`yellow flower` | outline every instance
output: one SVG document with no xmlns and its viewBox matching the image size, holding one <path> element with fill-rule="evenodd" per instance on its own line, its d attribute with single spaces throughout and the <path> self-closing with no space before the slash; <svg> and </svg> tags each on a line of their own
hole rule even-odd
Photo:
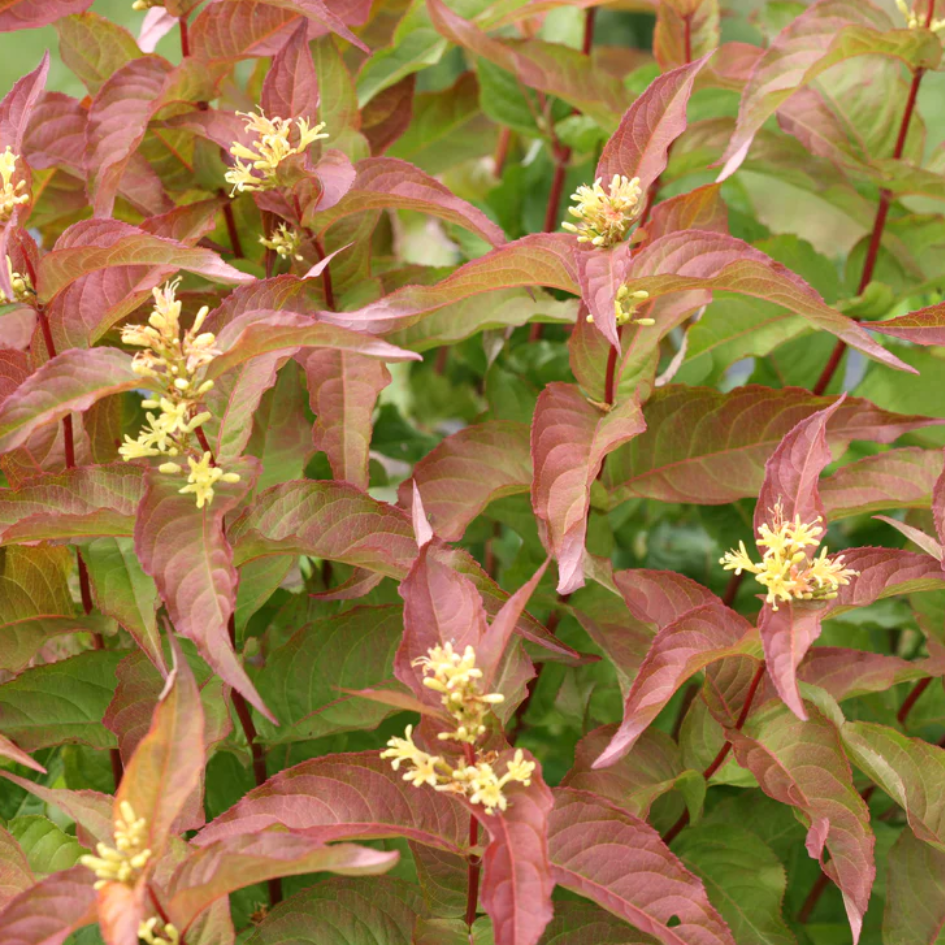
<svg viewBox="0 0 945 945">
<path fill-rule="evenodd" d="M 643 326 L 651 326 L 655 324 L 655 320 L 651 318 L 635 318 L 637 306 L 642 302 L 649 299 L 649 292 L 641 290 L 631 292 L 628 286 L 624 285 L 618 289 L 614 302 L 615 321 L 618 327 L 631 323 Z M 591 314 L 585 317 L 587 323 L 594 324 L 594 318 Z"/>
<path fill-rule="evenodd" d="M 79 862 L 94 872 L 97 878 L 94 888 L 98 890 L 109 882 L 118 882 L 133 885 L 151 857 L 151 851 L 145 847 L 147 836 L 147 821 L 143 818 L 137 818 L 130 803 L 124 800 L 119 807 L 119 815 L 114 824 L 115 848 L 110 847 L 103 843 L 98 843 L 96 849 L 99 856 L 85 855 L 80 858 Z"/>
<path fill-rule="evenodd" d="M 911 30 L 926 29 L 926 12 L 918 14 L 912 9 L 905 0 L 896 0 L 896 4 L 899 10 L 905 19 L 907 28 Z M 945 18 L 941 19 L 932 19 L 929 23 L 928 29 L 935 33 L 945 31 Z M 930 3 L 934 3 L 934 0 L 926 0 Z"/>
<path fill-rule="evenodd" d="M 190 471 L 186 485 L 178 491 L 182 494 L 191 493 L 195 494 L 197 509 L 203 508 L 205 504 L 211 504 L 215 495 L 213 486 L 220 481 L 231 483 L 239 482 L 240 478 L 238 474 L 224 472 L 222 468 L 211 465 L 212 457 L 210 452 L 205 452 L 199 462 L 192 457 L 187 457 Z"/>
<path fill-rule="evenodd" d="M 146 11 L 154 7 L 160 6 L 164 5 L 163 0 L 135 0 L 132 4 L 132 9 L 136 11 Z"/>
<path fill-rule="evenodd" d="M 8 145 L 0 155 L 0 221 L 4 221 L 10 217 L 18 205 L 30 202 L 30 194 L 21 192 L 26 188 L 26 181 L 21 179 L 14 184 L 13 180 L 17 167 L 18 157 Z"/>
<path fill-rule="evenodd" d="M 170 923 L 161 923 L 156 916 L 139 924 L 137 937 L 149 945 L 179 945 L 180 935 L 176 927 Z"/>
<path fill-rule="evenodd" d="M 562 223 L 562 228 L 577 234 L 578 242 L 600 247 L 611 246 L 621 241 L 632 223 L 643 209 L 640 200 L 642 193 L 639 178 L 629 178 L 615 173 L 606 192 L 599 177 L 592 186 L 581 185 L 572 196 L 577 205 L 568 209 L 569 213 L 580 222 L 576 225 L 566 221 Z"/>
<path fill-rule="evenodd" d="M 276 252 L 283 259 L 294 259 L 302 262 L 303 256 L 297 253 L 301 242 L 301 238 L 298 232 L 290 228 L 282 222 L 269 239 L 264 236 L 259 238 L 259 242 L 265 247 Z"/>
<path fill-rule="evenodd" d="M 12 302 L 23 302 L 28 300 L 33 293 L 32 285 L 26 276 L 14 271 L 12 261 L 7 254 L 6 261 L 10 283 L 13 291 L 13 299 L 8 299 L 4 293 L 0 290 L 0 304 L 6 304 Z"/>
<path fill-rule="evenodd" d="M 296 119 L 297 143 L 293 145 L 290 140 L 293 122 L 279 117 L 269 118 L 261 111 L 257 113 L 236 113 L 245 119 L 245 127 L 248 132 L 254 132 L 257 136 L 250 148 L 236 141 L 231 147 L 230 152 L 235 159 L 234 166 L 225 173 L 225 180 L 233 186 L 231 197 L 238 192 L 267 190 L 277 185 L 276 176 L 279 165 L 290 156 L 304 153 L 314 141 L 330 137 L 323 133 L 324 123 L 320 123 L 310 128 L 306 119 Z"/>
<path fill-rule="evenodd" d="M 858 572 L 845 567 L 843 555 L 827 558 L 828 551 L 824 546 L 817 557 L 810 558 L 807 549 L 819 547 L 824 530 L 819 517 L 810 523 L 803 523 L 798 515 L 793 521 L 784 521 L 780 502 L 772 511 L 772 524 L 764 523 L 759 527 L 756 543 L 763 559 L 757 564 L 751 560 L 743 541 L 739 543 L 738 549 L 727 552 L 719 561 L 725 569 L 734 571 L 736 575 L 746 572 L 754 574 L 757 581 L 767 589 L 766 601 L 777 611 L 779 602 L 789 602 L 795 600 L 827 600 L 836 598 L 839 588 L 847 585 Z"/>
</svg>

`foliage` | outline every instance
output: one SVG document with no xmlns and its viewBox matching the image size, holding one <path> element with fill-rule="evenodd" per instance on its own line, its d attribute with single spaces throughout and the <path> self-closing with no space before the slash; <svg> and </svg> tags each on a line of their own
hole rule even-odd
<svg viewBox="0 0 945 945">
<path fill-rule="evenodd" d="M 944 152 L 940 89 L 945 0 L 724 4 L 707 0 L 138 0 L 125 11 L 137 35 L 75 0 L 4 0 L 0 32 L 53 28 L 77 97 L 49 87 L 49 54 L 0 101 L 0 861 L 0 941 L 7 945 L 452 945 L 734 945 L 933 944 L 945 922 L 945 574 Z"/>
</svg>

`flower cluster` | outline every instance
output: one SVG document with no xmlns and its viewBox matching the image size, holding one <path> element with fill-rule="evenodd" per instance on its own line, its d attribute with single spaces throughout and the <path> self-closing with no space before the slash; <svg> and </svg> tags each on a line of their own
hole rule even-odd
<svg viewBox="0 0 945 945">
<path fill-rule="evenodd" d="M 149 945 L 179 945 L 180 935 L 176 927 L 170 923 L 161 924 L 155 916 L 148 920 L 139 924 L 138 933 L 138 938 Z"/>
<path fill-rule="evenodd" d="M 143 348 L 133 358 L 133 371 L 165 389 L 163 395 L 143 402 L 146 409 L 160 411 L 146 413 L 147 422 L 134 440 L 127 436 L 119 452 L 125 461 L 156 456 L 174 457 L 192 452 L 191 436 L 212 414 L 198 409 L 199 399 L 213 387 L 213 381 L 199 379 L 202 371 L 220 352 L 215 347 L 215 336 L 209 332 L 200 332 L 209 310 L 205 306 L 198 312 L 192 328 L 181 333 L 180 324 L 181 303 L 175 297 L 179 279 L 153 291 L 155 304 L 146 326 L 128 325 L 121 330 L 124 343 Z M 195 494 L 198 509 L 213 501 L 215 482 L 239 482 L 239 476 L 212 465 L 211 453 L 202 451 L 200 460 L 188 455 L 189 475 L 187 483 L 179 492 Z M 158 467 L 163 474 L 176 475 L 183 470 L 176 462 L 165 462 Z"/>
<path fill-rule="evenodd" d="M 225 173 L 225 180 L 233 185 L 232 196 L 239 192 L 269 190 L 277 185 L 276 175 L 279 165 L 290 156 L 303 153 L 316 141 L 330 136 L 323 133 L 324 123 L 320 123 L 310 128 L 307 120 L 302 118 L 294 120 L 298 132 L 296 145 L 290 143 L 293 121 L 279 117 L 269 118 L 261 111 L 257 113 L 236 113 L 245 119 L 245 129 L 258 135 L 250 148 L 236 141 L 229 150 L 235 159 L 234 166 Z"/>
<path fill-rule="evenodd" d="M 4 221 L 10 217 L 18 205 L 29 202 L 30 194 L 22 192 L 26 189 L 26 181 L 22 179 L 13 184 L 13 180 L 17 167 L 18 157 L 8 145 L 0 155 L 0 222 Z"/>
<path fill-rule="evenodd" d="M 164 0 L 135 0 L 132 4 L 132 9 L 138 11 L 146 11 L 154 7 L 160 6 L 164 6 Z"/>
<path fill-rule="evenodd" d="M 13 291 L 13 299 L 8 299 L 4 293 L 0 289 L 0 304 L 6 304 L 12 302 L 23 302 L 28 300 L 33 293 L 33 288 L 27 276 L 14 271 L 12 261 L 7 254 L 6 261 L 11 287 Z"/>
<path fill-rule="evenodd" d="M 845 567 L 843 555 L 827 558 L 827 547 L 822 548 L 819 555 L 810 555 L 806 549 L 817 549 L 824 531 L 819 515 L 812 524 L 803 523 L 798 515 L 793 521 L 785 521 L 780 503 L 772 510 L 773 518 L 772 527 L 765 523 L 760 526 L 756 544 L 762 555 L 761 564 L 753 563 L 742 541 L 737 550 L 727 552 L 720 562 L 726 570 L 733 570 L 737 576 L 744 571 L 754 574 L 757 581 L 767 589 L 766 601 L 777 611 L 779 602 L 789 602 L 793 600 L 828 600 L 836 598 L 839 587 L 847 585 L 858 572 Z"/>
<path fill-rule="evenodd" d="M 640 200 L 642 193 L 639 178 L 630 179 L 621 175 L 614 175 L 606 192 L 599 177 L 592 186 L 581 185 L 572 196 L 577 205 L 569 208 L 569 213 L 579 221 L 577 225 L 567 221 L 562 223 L 562 228 L 577 234 L 578 242 L 589 243 L 597 247 L 606 247 L 614 245 L 623 239 L 628 229 L 642 210 Z"/>
<path fill-rule="evenodd" d="M 270 237 L 260 236 L 259 241 L 265 248 L 275 251 L 282 259 L 294 259 L 301 262 L 303 258 L 298 252 L 301 242 L 301 238 L 298 232 L 294 230 L 284 223 L 280 223 L 276 231 L 272 233 Z"/>
<path fill-rule="evenodd" d="M 116 882 L 133 885 L 151 857 L 151 850 L 144 847 L 147 837 L 147 821 L 143 818 L 137 818 L 129 801 L 122 801 L 119 807 L 119 815 L 114 824 L 115 848 L 110 847 L 103 843 L 99 843 L 96 848 L 99 856 L 85 855 L 80 858 L 80 863 L 94 872 L 97 878 L 94 888 L 98 890 L 109 882 Z"/>
<path fill-rule="evenodd" d="M 649 317 L 639 318 L 635 317 L 637 308 L 640 303 L 649 299 L 649 293 L 644 290 L 635 291 L 631 292 L 628 286 L 624 285 L 619 288 L 614 301 L 615 320 L 618 327 L 631 323 L 643 326 L 651 326 L 655 324 L 655 320 Z M 594 318 L 591 314 L 586 317 L 587 324 L 594 324 Z"/>
<path fill-rule="evenodd" d="M 502 789 L 511 782 L 519 782 L 529 786 L 536 764 L 525 759 L 520 748 L 507 764 L 505 773 L 500 777 L 494 769 L 496 757 L 494 752 L 472 764 L 462 761 L 454 768 L 443 756 L 431 755 L 417 747 L 413 741 L 412 726 L 407 726 L 404 738 L 392 737 L 387 743 L 389 747 L 381 753 L 381 758 L 392 758 L 392 768 L 398 771 L 402 763 L 409 765 L 402 778 L 417 787 L 427 784 L 437 791 L 465 795 L 472 804 L 481 804 L 487 814 L 493 814 L 496 810 L 505 811 L 509 805 Z"/>
<path fill-rule="evenodd" d="M 408 725 L 404 738 L 392 737 L 380 757 L 392 759 L 393 770 L 399 770 L 401 763 L 408 766 L 402 778 L 417 787 L 427 785 L 438 791 L 465 795 L 472 804 L 482 804 L 487 814 L 506 810 L 508 802 L 502 789 L 511 782 L 521 782 L 527 786 L 536 766 L 534 762 L 526 761 L 520 749 L 506 765 L 505 773 L 500 776 L 494 768 L 497 757 L 494 752 L 476 758 L 472 763 L 464 759 L 455 768 L 442 756 L 430 754 L 417 747 L 413 740 L 413 727 Z M 486 732 L 485 717 L 492 707 L 505 699 L 498 693 L 482 694 L 478 687 L 483 672 L 477 668 L 475 650 L 468 646 L 461 655 L 449 644 L 434 647 L 413 663 L 423 667 L 425 685 L 441 694 L 443 705 L 456 722 L 456 730 L 439 733 L 438 738 L 443 741 L 453 740 L 471 746 Z"/>
<path fill-rule="evenodd" d="M 931 19 L 928 26 L 926 27 L 926 14 L 919 15 L 910 7 L 906 0 L 896 0 L 896 4 L 899 10 L 905 19 L 907 28 L 911 30 L 923 29 L 928 28 L 933 33 L 945 32 L 945 18 L 941 19 Z M 929 3 L 934 3 L 934 0 L 928 0 Z"/>
</svg>

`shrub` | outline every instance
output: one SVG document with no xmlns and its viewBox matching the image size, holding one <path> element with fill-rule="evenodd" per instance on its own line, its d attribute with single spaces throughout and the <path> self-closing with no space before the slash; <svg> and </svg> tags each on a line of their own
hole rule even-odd
<svg viewBox="0 0 945 945">
<path fill-rule="evenodd" d="M 62 62 L 87 88 L 83 100 L 47 88 L 48 55 L 0 103 L 0 554 L 0 942 L 21 945 L 289 945 L 488 945 L 935 943 L 945 917 L 945 754 L 943 389 L 945 234 L 940 66 L 945 8 L 881 9 L 869 1 L 761 5 L 749 19 L 710 0 L 661 0 L 653 14 L 586 0 L 214 0 L 138 0 L 140 37 L 88 9 L 91 0 L 6 0 L 0 30 L 56 25 Z"/>
</svg>

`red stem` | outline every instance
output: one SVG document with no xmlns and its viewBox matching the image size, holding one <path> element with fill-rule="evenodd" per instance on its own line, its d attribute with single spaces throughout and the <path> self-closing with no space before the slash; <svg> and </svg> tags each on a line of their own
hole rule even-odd
<svg viewBox="0 0 945 945">
<path fill-rule="evenodd" d="M 477 916 L 479 887 L 481 868 L 481 857 L 470 852 L 467 857 L 467 900 L 465 918 L 467 926 L 470 932 Z M 477 818 L 473 815 L 470 820 L 469 835 L 469 846 L 472 851 L 478 844 L 479 825 Z M 468 744 L 463 745 L 466 764 L 470 767 L 476 763 L 475 755 L 472 746 Z"/>
<path fill-rule="evenodd" d="M 819 876 L 798 913 L 797 917 L 797 921 L 802 924 L 806 924 L 810 917 L 817 903 L 830 884 L 830 880 L 826 873 L 822 872 Z"/>
<path fill-rule="evenodd" d="M 232 693 L 233 705 L 251 751 L 254 777 L 257 786 L 262 786 L 268 779 L 265 756 L 262 746 L 257 742 L 257 734 L 249 706 L 242 694 L 234 689 Z M 270 906 L 274 906 L 281 902 L 283 898 L 281 878 L 277 877 L 269 880 L 267 884 L 270 902 Z M 228 629 L 231 646 L 236 650 L 236 638 L 235 617 L 231 614 L 228 624 Z"/>
<path fill-rule="evenodd" d="M 497 179 L 502 177 L 508 154 L 511 138 L 511 129 L 507 126 L 503 126 L 499 131 L 494 158 L 494 167 L 493 174 Z"/>
<path fill-rule="evenodd" d="M 888 190 L 882 188 L 857 294 L 861 295 L 872 279 L 893 194 Z M 897 160 L 902 157 L 924 69 L 915 69 L 892 158 Z M 840 363 L 846 348 L 846 342 L 838 340 L 827 363 L 824 368 L 813 389 L 815 395 L 823 394 L 829 385 Z M 926 23 L 927 28 L 931 21 L 934 0 L 930 0 Z"/>
<path fill-rule="evenodd" d="M 244 254 L 238 232 L 232 207 L 228 197 L 227 200 L 223 205 L 223 212 L 229 239 L 233 255 L 237 258 L 244 258 Z"/>
<path fill-rule="evenodd" d="M 737 574 L 733 574 L 728 583 L 723 595 L 723 603 L 728 607 L 732 607 L 737 596 L 738 591 L 744 578 L 744 572 Z"/>
<path fill-rule="evenodd" d="M 190 56 L 190 49 L 188 28 L 186 16 L 179 17 L 180 39 L 182 57 L 186 58 Z"/>
<path fill-rule="evenodd" d="M 336 311 L 335 299 L 330 271 L 330 263 L 323 268 L 322 276 L 326 307 L 330 311 Z M 314 238 L 314 244 L 319 261 L 325 260 L 325 251 L 320 239 Z"/>
<path fill-rule="evenodd" d="M 933 677 L 925 677 L 917 682 L 907 696 L 902 705 L 897 713 L 897 721 L 904 726 L 912 709 L 918 700 L 931 683 Z"/>
<path fill-rule="evenodd" d="M 692 12 L 683 16 L 684 26 L 684 45 L 685 63 L 688 64 L 692 62 Z"/>
<path fill-rule="evenodd" d="M 735 730 L 740 731 L 747 720 L 753 702 L 765 672 L 765 663 L 761 662 L 752 680 L 744 703 L 735 725 Z M 707 780 L 720 768 L 726 759 L 732 747 L 731 742 L 728 738 L 716 756 L 703 773 L 703 777 Z M 682 831 L 689 822 L 689 813 L 687 808 L 662 839 L 668 846 L 674 838 Z"/>
</svg>

